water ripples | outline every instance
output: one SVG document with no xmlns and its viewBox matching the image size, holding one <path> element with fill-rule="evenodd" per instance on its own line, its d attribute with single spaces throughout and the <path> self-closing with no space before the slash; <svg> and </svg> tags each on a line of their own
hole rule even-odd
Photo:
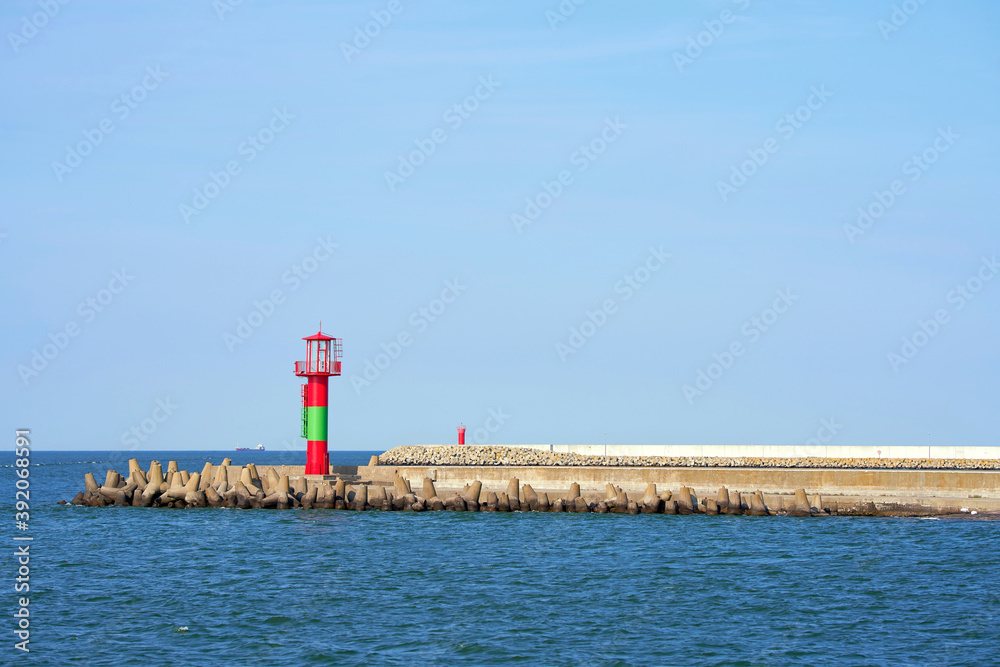
<svg viewBox="0 0 1000 667">
<path fill-rule="evenodd" d="M 1000 612 L 1000 522 L 866 518 L 809 519 L 644 515 L 511 514 L 181 510 L 55 506 L 55 500 L 72 496 L 92 464 L 71 464 L 32 476 L 32 662 L 36 664 L 271 664 L 408 665 L 416 663 L 626 665 L 997 665 Z"/>
</svg>

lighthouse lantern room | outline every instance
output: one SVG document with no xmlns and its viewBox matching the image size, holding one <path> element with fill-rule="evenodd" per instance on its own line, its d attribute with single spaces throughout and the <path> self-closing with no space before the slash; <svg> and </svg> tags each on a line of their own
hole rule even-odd
<svg viewBox="0 0 1000 667">
<path fill-rule="evenodd" d="M 305 361 L 295 361 L 295 375 L 307 378 L 307 383 L 302 386 L 302 436 L 307 439 L 307 457 L 305 474 L 327 474 L 329 470 L 329 462 L 327 437 L 328 415 L 328 377 L 341 375 L 341 339 L 330 337 L 320 331 L 317 334 L 303 338 L 307 344 Z"/>
</svg>

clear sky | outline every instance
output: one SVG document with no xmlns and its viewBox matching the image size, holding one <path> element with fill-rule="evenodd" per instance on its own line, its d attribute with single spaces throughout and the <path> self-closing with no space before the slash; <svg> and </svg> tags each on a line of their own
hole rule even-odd
<svg viewBox="0 0 1000 667">
<path fill-rule="evenodd" d="M 469 426 L 469 442 L 516 443 L 703 444 L 998 445 L 1000 295 L 999 167 L 1000 5 L 987 1 L 688 2 L 332 2 L 156 2 L 10 1 L 0 6 L 2 104 L 2 420 L 7 429 L 30 427 L 37 449 L 230 449 L 236 444 L 299 447 L 300 396 L 292 365 L 317 327 L 344 340 L 344 377 L 331 379 L 330 448 L 383 449 L 402 444 L 454 441 L 459 421 Z"/>
</svg>

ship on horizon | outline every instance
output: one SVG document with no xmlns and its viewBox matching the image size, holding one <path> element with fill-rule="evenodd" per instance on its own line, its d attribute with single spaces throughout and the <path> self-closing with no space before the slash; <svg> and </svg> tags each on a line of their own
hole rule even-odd
<svg viewBox="0 0 1000 667">
<path fill-rule="evenodd" d="M 242 447 L 236 446 L 235 451 L 266 451 L 264 446 L 262 443 L 257 445 L 257 446 L 253 448 L 247 447 Z"/>
</svg>

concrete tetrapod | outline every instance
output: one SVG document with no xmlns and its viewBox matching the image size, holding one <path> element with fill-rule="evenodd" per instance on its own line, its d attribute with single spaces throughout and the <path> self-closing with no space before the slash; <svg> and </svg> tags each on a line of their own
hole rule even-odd
<svg viewBox="0 0 1000 667">
<path fill-rule="evenodd" d="M 520 483 L 518 478 L 512 477 L 509 482 L 506 491 L 511 511 L 517 511 L 521 510 L 519 496 Z"/>
<path fill-rule="evenodd" d="M 626 513 L 628 509 L 629 501 L 627 493 L 623 491 L 619 491 L 616 495 L 613 511 L 616 513 Z"/>
<path fill-rule="evenodd" d="M 543 492 L 536 494 L 537 498 L 537 511 L 542 512 L 546 512 L 550 511 L 551 506 L 548 497 L 547 493 Z"/>
<path fill-rule="evenodd" d="M 332 490 L 329 484 L 320 484 L 314 487 L 316 490 L 316 496 L 313 502 L 313 508 L 332 509 L 332 502 L 329 501 L 330 495 Z M 378 487 L 382 489 L 384 497 L 384 487 Z M 388 509 L 387 507 L 383 507 L 383 509 Z"/>
<path fill-rule="evenodd" d="M 262 482 L 266 482 L 267 487 L 273 492 L 276 491 L 280 480 L 280 475 L 271 466 L 265 473 L 264 477 L 262 478 Z"/>
<path fill-rule="evenodd" d="M 198 490 L 200 483 L 200 473 L 194 473 L 189 475 L 188 480 L 185 484 L 185 490 L 189 492 L 193 492 Z"/>
<path fill-rule="evenodd" d="M 282 475 L 279 479 L 276 491 L 278 498 L 277 507 L 280 509 L 286 509 L 290 506 L 289 497 L 290 490 L 289 475 Z"/>
<path fill-rule="evenodd" d="M 354 500 L 352 504 L 352 508 L 358 511 L 362 511 L 365 510 L 368 503 L 368 485 L 360 485 L 356 492 Z"/>
<path fill-rule="evenodd" d="M 209 486 L 204 489 L 205 496 L 209 506 L 214 507 L 219 507 L 223 505 L 223 500 L 214 487 Z"/>
<path fill-rule="evenodd" d="M 203 491 L 197 490 L 195 491 L 190 491 L 185 494 L 184 501 L 187 506 L 202 507 L 207 506 L 206 493 Z"/>
<path fill-rule="evenodd" d="M 812 516 L 813 513 L 808 501 L 806 493 L 804 489 L 796 489 L 794 496 L 794 500 L 789 508 L 787 512 L 789 516 Z"/>
<path fill-rule="evenodd" d="M 264 497 L 260 502 L 260 506 L 266 508 L 275 508 L 279 507 L 279 502 L 283 508 L 288 508 L 287 496 L 283 498 L 279 491 L 276 489 Z"/>
<path fill-rule="evenodd" d="M 159 487 L 161 487 L 165 480 L 160 463 L 156 461 L 152 461 L 150 466 L 149 473 L 147 477 L 148 485 Z"/>
<path fill-rule="evenodd" d="M 212 482 L 212 478 L 213 466 L 211 462 L 206 462 L 200 474 L 199 490 L 205 490 Z"/>
<path fill-rule="evenodd" d="M 247 509 L 251 507 L 251 499 L 252 497 L 248 489 L 242 481 L 238 481 L 235 485 L 235 497 L 237 501 L 237 508 L 243 509 Z"/>
<path fill-rule="evenodd" d="M 726 513 L 729 507 L 730 497 L 728 489 L 725 487 L 721 487 L 717 494 L 716 501 L 717 508 L 720 513 Z"/>
<path fill-rule="evenodd" d="M 682 514 L 691 514 L 696 512 L 697 505 L 692 502 L 692 495 L 691 490 L 685 486 L 680 488 L 680 489 L 673 499 L 676 501 L 677 509 L 677 513 Z"/>
<path fill-rule="evenodd" d="M 487 493 L 485 505 L 482 509 L 488 512 L 496 512 L 498 508 L 499 502 L 499 498 L 495 492 L 491 491 Z"/>
<path fill-rule="evenodd" d="M 655 514 L 663 512 L 665 504 L 662 498 L 658 496 L 654 496 L 644 501 L 641 510 L 645 514 Z"/>
<path fill-rule="evenodd" d="M 729 495 L 729 501 L 725 510 L 725 514 L 740 515 L 743 513 L 741 494 L 735 491 Z"/>
<path fill-rule="evenodd" d="M 131 472 L 130 477 L 137 486 L 140 491 L 144 490 L 148 483 L 147 477 L 142 469 Z"/>
<path fill-rule="evenodd" d="M 479 502 L 482 494 L 482 482 L 478 480 L 474 480 L 467 490 L 463 493 L 463 497 L 467 503 L 474 502 Z"/>
<path fill-rule="evenodd" d="M 131 505 L 134 492 L 136 491 L 137 485 L 133 483 L 130 483 L 123 487 L 118 488 L 114 499 L 115 503 L 122 506 Z"/>
<path fill-rule="evenodd" d="M 657 497 L 657 491 L 655 483 L 648 483 L 645 490 L 642 500 L 644 504 L 652 498 Z"/>
<path fill-rule="evenodd" d="M 752 516 L 768 516 L 769 514 L 768 510 L 763 501 L 762 496 L 755 493 L 750 498 L 750 505 L 749 514 Z"/>
<path fill-rule="evenodd" d="M 528 483 L 522 486 L 522 494 L 526 510 L 531 511 L 537 511 L 539 506 L 539 497 Z"/>
<path fill-rule="evenodd" d="M 155 479 L 151 479 L 143 491 L 138 504 L 143 507 L 150 507 L 160 494 L 160 484 L 155 483 Z M 157 464 L 155 471 L 158 475 L 161 480 L 162 478 Z M 153 475 L 154 470 L 151 470 L 151 478 Z"/>
<path fill-rule="evenodd" d="M 394 495 L 399 498 L 401 498 L 410 492 L 410 487 L 408 482 L 400 476 L 396 475 L 393 480 L 394 490 Z"/>
<path fill-rule="evenodd" d="M 252 480 L 250 472 L 248 468 L 244 466 L 240 468 L 239 481 L 248 489 L 252 487 L 256 486 Z"/>
<path fill-rule="evenodd" d="M 565 498 L 568 504 L 572 505 L 575 501 L 576 498 L 581 496 L 581 492 L 579 483 L 573 482 L 570 486 L 569 490 Z"/>
<path fill-rule="evenodd" d="M 181 500 L 185 505 L 204 506 L 207 504 L 205 494 L 197 490 L 200 483 L 200 473 L 194 473 L 189 475 L 186 482 L 180 487 L 174 487 L 168 490 L 166 496 L 173 500 Z M 186 471 L 181 471 L 181 481 L 183 481 L 183 473 Z"/>
<path fill-rule="evenodd" d="M 825 508 L 824 508 L 821 495 L 817 493 L 812 496 L 811 505 L 812 509 L 816 512 L 821 513 L 825 513 Z"/>
<path fill-rule="evenodd" d="M 182 484 L 182 477 L 179 471 L 173 473 L 171 482 L 169 488 L 161 494 L 159 500 L 161 504 L 172 503 L 178 500 L 183 501 L 189 490 L 185 484 Z"/>
<path fill-rule="evenodd" d="M 619 489 L 610 483 L 606 483 L 605 494 L 605 502 L 608 503 L 610 509 L 611 504 L 615 501 L 618 495 Z"/>
<path fill-rule="evenodd" d="M 389 501 L 393 509 L 398 511 L 406 509 L 407 502 L 406 498 L 408 494 L 404 493 L 400 494 L 398 488 L 394 488 L 392 492 L 392 497 Z M 387 488 L 387 496 L 389 491 Z"/>
<path fill-rule="evenodd" d="M 641 512 L 647 514 L 663 513 L 664 500 L 657 494 L 656 484 L 652 483 L 648 483 L 642 501 Z"/>
</svg>

